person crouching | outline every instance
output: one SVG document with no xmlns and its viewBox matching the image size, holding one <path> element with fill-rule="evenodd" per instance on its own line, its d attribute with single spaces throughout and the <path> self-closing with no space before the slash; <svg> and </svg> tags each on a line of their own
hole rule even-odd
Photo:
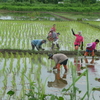
<svg viewBox="0 0 100 100">
<path fill-rule="evenodd" d="M 60 71 L 60 67 L 62 64 L 64 68 L 67 73 L 68 68 L 67 65 L 68 58 L 65 54 L 59 53 L 57 54 L 48 54 L 49 58 L 47 59 L 53 59 L 55 62 L 55 67 L 54 65 L 53 69 L 58 69 L 56 70 Z"/>
</svg>

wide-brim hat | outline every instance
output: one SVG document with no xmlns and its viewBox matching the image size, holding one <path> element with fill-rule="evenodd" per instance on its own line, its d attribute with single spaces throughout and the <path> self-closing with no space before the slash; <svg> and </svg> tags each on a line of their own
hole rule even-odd
<svg viewBox="0 0 100 100">
<path fill-rule="evenodd" d="M 50 59 L 53 55 L 54 54 L 48 54 L 48 59 Z"/>
</svg>

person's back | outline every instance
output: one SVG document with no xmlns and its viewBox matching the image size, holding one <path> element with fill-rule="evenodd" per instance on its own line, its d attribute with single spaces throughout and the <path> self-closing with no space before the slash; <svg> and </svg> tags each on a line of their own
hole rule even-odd
<svg viewBox="0 0 100 100">
<path fill-rule="evenodd" d="M 96 47 L 96 42 L 92 42 L 90 47 L 85 48 L 89 50 L 94 50 Z"/>
<path fill-rule="evenodd" d="M 76 37 L 75 42 L 80 42 L 78 43 L 83 42 L 83 37 L 78 34 L 75 34 Z"/>
<path fill-rule="evenodd" d="M 86 55 L 87 57 L 89 53 L 91 53 L 92 59 L 90 63 L 92 63 L 93 65 L 94 61 L 95 51 L 97 51 L 96 48 L 96 46 L 99 42 L 98 38 L 97 40 L 96 38 L 95 42 L 89 43 L 87 45 L 86 50 L 84 54 L 84 58 L 86 63 L 88 63 L 88 61 L 86 57 Z"/>
<path fill-rule="evenodd" d="M 37 50 L 41 50 L 39 49 L 45 50 L 40 46 L 44 43 L 46 43 L 46 40 L 41 40 L 43 39 L 38 40 L 40 39 L 34 39 L 36 40 L 32 40 L 31 43 L 32 49 L 33 51 L 36 46 Z"/>
<path fill-rule="evenodd" d="M 55 42 L 58 38 L 57 35 L 57 34 L 58 33 L 54 32 L 53 31 L 52 36 Z"/>
<path fill-rule="evenodd" d="M 39 44 L 39 42 L 40 44 L 42 40 L 35 39 L 35 40 L 30 41 L 35 45 Z"/>
<path fill-rule="evenodd" d="M 53 58 L 56 63 L 59 63 L 69 58 L 64 54 L 58 53 L 59 54 L 55 54 L 54 53 Z"/>
</svg>

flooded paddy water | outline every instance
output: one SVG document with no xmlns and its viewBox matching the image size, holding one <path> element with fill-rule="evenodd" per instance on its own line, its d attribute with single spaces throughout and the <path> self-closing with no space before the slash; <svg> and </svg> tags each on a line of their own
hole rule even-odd
<svg viewBox="0 0 100 100">
<path fill-rule="evenodd" d="M 1 11 L 0 14 L 0 20 L 31 20 L 32 21 L 36 20 L 41 21 L 42 20 L 57 21 L 61 21 L 68 20 L 66 17 L 64 18 L 59 17 L 59 16 L 60 15 L 56 16 L 53 14 L 46 12 L 29 12 L 25 11 L 27 12 L 21 11 L 17 12 L 19 11 L 11 11 L 13 12 L 9 11 Z M 72 18 L 72 19 L 77 20 L 77 18 L 80 18 L 78 17 L 82 18 L 83 21 L 100 21 L 100 18 L 96 16 L 92 17 L 94 16 L 92 14 L 88 15 L 90 16 L 89 18 L 87 14 L 87 16 L 83 14 L 80 13 L 75 15 L 75 13 L 74 16 L 75 17 L 77 17 L 75 18 L 72 17 L 73 15 L 70 15 L 71 13 L 69 12 L 65 14 L 69 17 L 68 18 Z M 80 15 L 81 16 L 78 16 L 76 15 Z M 71 16 L 68 16 L 68 13 L 69 15 Z M 81 17 L 83 16 L 84 16 L 86 17 Z M 63 14 L 62 12 L 61 15 Z M 96 15 L 95 13 L 94 15 Z"/>
<path fill-rule="evenodd" d="M 30 55 L 29 53 L 24 54 L 23 52 L 21 56 L 18 52 L 16 55 L 12 54 L 5 53 L 5 55 L 4 56 L 1 52 L 0 55 L 0 99 L 3 100 L 28 100 L 29 98 L 37 100 L 100 100 L 100 57 L 98 57 L 99 59 L 95 60 L 95 64 L 91 65 L 92 64 L 85 64 L 83 56 L 77 57 L 72 56 L 68 56 L 69 60 L 68 61 L 68 68 L 69 68 L 67 73 L 65 73 L 63 67 L 61 67 L 61 71 L 59 73 L 55 70 L 51 69 L 54 67 L 54 61 L 48 60 L 48 56 L 44 54 L 34 54 Z M 1 27 L 0 30 L 0 38 L 1 48 L 4 49 L 14 49 L 27 50 L 27 49 L 31 50 L 31 40 L 35 39 L 39 39 L 43 38 L 46 39 L 47 35 L 48 32 L 53 24 L 56 23 L 57 27 L 57 31 L 61 32 L 61 34 L 59 37 L 60 50 L 72 51 L 74 49 L 73 44 L 75 38 L 72 36 L 71 32 L 71 28 L 75 29 L 75 32 L 81 30 L 83 31 L 83 35 L 85 39 L 84 44 L 84 51 L 86 43 L 93 42 L 97 37 L 100 38 L 99 31 L 99 30 L 90 26 L 74 21 L 60 21 L 53 18 L 53 22 L 49 19 L 51 21 L 26 21 L 27 20 L 34 20 L 30 18 L 35 14 L 33 12 L 33 15 L 27 18 L 25 17 L 19 17 L 22 18 L 26 18 L 24 19 L 17 19 L 19 15 L 14 19 L 8 15 L 7 19 L 3 16 L 0 22 Z M 48 42 L 42 46 L 46 49 L 44 50 L 50 50 L 52 44 Z M 41 98 L 45 95 L 43 94 L 47 94 L 47 96 L 43 99 Z M 14 21 L 16 20 L 25 20 L 25 21 Z M 97 49 L 100 49 L 100 45 L 98 45 Z M 91 60 L 91 57 L 88 57 L 89 61 Z M 98 89 L 98 92 L 97 90 L 93 91 L 93 89 Z M 11 94 L 7 93 L 10 91 Z M 42 16 L 41 20 L 44 18 Z M 62 99 L 59 98 L 62 97 Z M 11 21 L 6 21 L 9 20 Z M 48 95 L 51 94 L 53 95 Z"/>
<path fill-rule="evenodd" d="M 60 72 L 57 72 L 57 70 L 52 70 L 55 64 L 53 60 L 49 60 L 47 55 L 43 54 L 43 55 L 38 54 L 28 55 L 30 54 L 25 55 L 21 55 L 17 54 L 16 57 L 12 54 L 9 59 L 9 54 L 6 53 L 5 57 L 4 58 L 2 54 L 0 54 L 0 99 L 3 100 L 9 100 L 9 95 L 6 93 L 11 90 L 14 91 L 14 95 L 12 96 L 11 96 L 10 100 L 28 100 L 27 94 L 32 88 L 30 89 L 31 86 L 30 85 L 31 82 L 34 83 L 33 87 L 36 88 L 37 93 L 40 93 L 40 91 L 43 93 L 48 94 L 52 94 L 57 96 L 61 96 L 65 99 L 63 100 L 71 100 L 71 95 L 74 97 L 76 94 L 76 100 L 82 100 L 83 97 L 86 92 L 88 91 L 89 94 L 87 95 L 86 96 L 83 100 L 99 100 L 100 98 L 100 91 L 92 91 L 93 88 L 98 88 L 100 86 L 100 82 L 94 79 L 99 78 L 100 78 L 100 59 L 96 60 L 95 59 L 95 64 L 86 64 L 84 61 L 83 57 L 75 57 L 69 56 L 68 64 L 68 68 L 69 68 L 67 73 L 66 74 L 62 66 Z M 76 91 L 74 95 L 73 88 L 73 84 L 72 86 L 67 92 L 67 90 L 70 87 L 74 80 L 73 81 L 73 77 L 75 80 L 80 77 L 80 79 L 74 84 L 76 88 Z M 82 75 L 87 69 L 88 75 Z M 90 61 L 91 60 L 91 56 L 87 59 Z M 63 89 L 67 89 L 66 90 L 66 91 L 62 91 Z M 48 100 L 50 99 L 46 99 L 44 100 Z M 89 95 L 89 99 L 88 97 Z"/>
</svg>

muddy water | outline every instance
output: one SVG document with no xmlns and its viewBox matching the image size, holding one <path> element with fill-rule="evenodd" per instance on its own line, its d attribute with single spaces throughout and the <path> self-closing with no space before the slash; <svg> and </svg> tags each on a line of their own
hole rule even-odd
<svg viewBox="0 0 100 100">
<path fill-rule="evenodd" d="M 25 76 L 24 75 L 24 79 L 21 77 L 23 77 L 22 72 L 28 77 L 31 77 L 31 80 L 36 81 L 37 81 L 38 77 L 40 77 L 41 81 L 41 83 L 46 84 L 45 86 L 45 90 L 47 94 L 52 94 L 60 96 L 62 95 L 61 92 L 62 89 L 65 88 L 67 89 L 72 83 L 72 71 L 71 66 L 73 66 L 77 69 L 76 70 L 77 77 L 86 70 L 86 67 L 88 67 L 89 79 L 89 80 L 90 100 L 92 100 L 94 95 L 95 100 L 99 100 L 100 98 L 100 92 L 98 91 L 93 92 L 91 91 L 92 87 L 96 87 L 100 86 L 100 82 L 96 81 L 95 82 L 95 78 L 100 78 L 100 60 L 95 60 L 95 64 L 91 65 L 92 64 L 85 64 L 85 63 L 82 57 L 78 57 L 78 63 L 76 63 L 76 58 L 74 57 L 69 57 L 68 66 L 69 68 L 67 73 L 65 73 L 63 67 L 61 67 L 61 71 L 59 73 L 55 70 L 52 70 L 53 67 L 55 63 L 52 61 L 47 59 L 47 56 L 37 55 L 39 56 L 35 55 L 34 56 L 30 58 L 30 57 L 19 57 L 11 59 L 12 58 L 0 58 L 0 70 L 4 69 L 4 74 L 2 70 L 0 74 L 0 90 L 2 90 L 1 94 L 5 89 L 5 93 L 3 95 L 0 95 L 0 98 L 2 98 L 2 100 L 8 100 L 8 96 L 7 96 L 6 92 L 14 88 L 16 88 L 16 95 L 13 96 L 15 97 L 10 100 L 16 100 L 16 97 L 20 95 L 20 92 L 23 92 L 22 87 L 23 89 L 22 81 L 26 81 L 24 82 L 25 92 L 29 91 L 28 90 L 28 88 L 29 82 Z M 82 76 L 76 84 L 75 86 L 78 87 L 81 92 L 80 95 L 77 91 L 77 100 L 82 97 L 86 93 L 87 89 L 87 87 L 86 76 Z M 64 96 L 65 100 L 68 99 L 70 100 L 70 96 L 68 95 L 66 95 Z M 15 81 L 16 85 L 13 87 L 12 83 L 13 79 Z M 8 79 L 7 80 L 6 86 L 4 86 L 4 79 Z M 91 57 L 88 58 L 89 62 L 91 61 Z M 12 65 L 12 70 L 10 70 L 11 68 Z M 67 92 L 70 93 L 70 92 L 71 91 Z M 25 99 L 23 100 L 28 100 L 26 99 Z M 80 69 L 83 68 L 85 69 Z M 6 61 L 6 65 L 5 63 Z M 33 70 L 32 68 L 33 66 Z"/>
</svg>

